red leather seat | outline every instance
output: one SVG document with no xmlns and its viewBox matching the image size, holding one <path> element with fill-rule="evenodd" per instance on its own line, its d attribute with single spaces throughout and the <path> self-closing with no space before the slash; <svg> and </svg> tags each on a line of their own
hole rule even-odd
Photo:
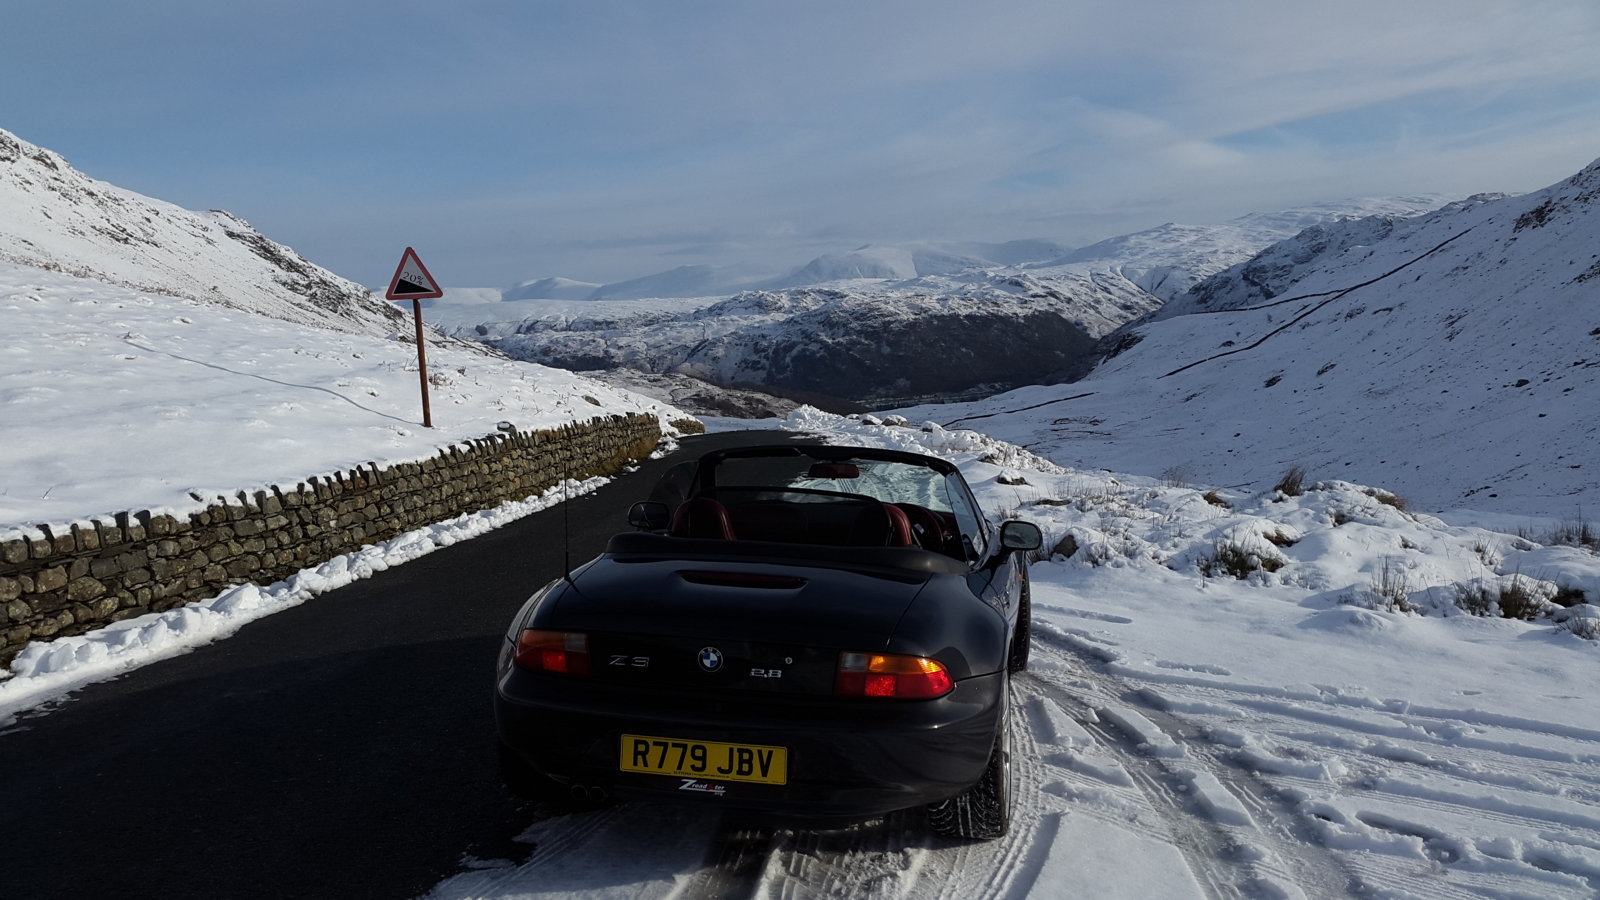
<svg viewBox="0 0 1600 900">
<path fill-rule="evenodd" d="M 874 504 L 864 508 L 858 513 L 848 536 L 848 543 L 855 546 L 915 546 L 909 519 L 904 512 L 896 506 L 888 504 Z"/>
<path fill-rule="evenodd" d="M 947 551 L 947 534 L 944 523 L 937 513 L 923 506 L 912 504 L 895 504 L 898 508 L 904 512 L 910 522 L 914 540 L 920 546 L 931 551 L 943 553 Z"/>
<path fill-rule="evenodd" d="M 687 500 L 678 506 L 669 532 L 670 536 L 691 538 L 733 540 L 735 537 L 727 511 L 722 503 L 707 497 L 698 497 Z"/>
</svg>

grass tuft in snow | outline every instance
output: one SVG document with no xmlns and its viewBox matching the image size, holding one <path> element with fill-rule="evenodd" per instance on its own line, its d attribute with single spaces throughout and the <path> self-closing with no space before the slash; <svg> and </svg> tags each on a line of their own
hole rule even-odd
<svg viewBox="0 0 1600 900">
<path fill-rule="evenodd" d="M 1600 533 L 1580 514 L 1575 520 L 1561 523 L 1542 543 L 1579 547 L 1587 549 L 1592 553 L 1600 554 Z"/>
<path fill-rule="evenodd" d="M 1403 498 L 1390 492 L 1375 488 L 1364 491 L 1380 503 L 1391 507 L 1401 512 L 1406 512 L 1409 507 L 1409 502 Z"/>
<path fill-rule="evenodd" d="M 1379 601 L 1382 609 L 1393 612 L 1410 613 L 1416 612 L 1418 608 L 1409 601 L 1409 592 L 1407 576 L 1400 566 L 1392 564 L 1389 558 L 1385 556 L 1381 571 L 1374 575 L 1371 592 Z"/>
<path fill-rule="evenodd" d="M 1543 617 L 1555 608 L 1552 599 L 1562 590 L 1550 582 L 1525 577 L 1514 573 L 1492 586 L 1481 581 L 1457 586 L 1456 605 L 1469 614 L 1482 617 L 1498 617 L 1531 622 Z"/>
<path fill-rule="evenodd" d="M 1273 488 L 1288 497 L 1296 497 L 1304 494 L 1306 471 L 1303 466 L 1296 465 L 1287 470 Z"/>
<path fill-rule="evenodd" d="M 1201 558 L 1198 562 L 1201 573 L 1208 578 L 1226 574 L 1241 580 L 1258 571 L 1275 572 L 1283 568 L 1285 561 L 1255 552 L 1236 541 L 1217 541 L 1210 556 Z"/>
<path fill-rule="evenodd" d="M 1537 598 L 1520 576 L 1514 575 L 1509 585 L 1504 586 L 1499 592 L 1498 601 L 1499 610 L 1502 617 L 1531 621 L 1539 617 L 1545 605 L 1541 599 Z"/>
</svg>

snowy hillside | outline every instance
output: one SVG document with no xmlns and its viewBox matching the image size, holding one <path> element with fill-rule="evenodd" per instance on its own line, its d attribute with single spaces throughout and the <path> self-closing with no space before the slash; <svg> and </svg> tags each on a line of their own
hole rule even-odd
<svg viewBox="0 0 1600 900">
<path fill-rule="evenodd" d="M 687 265 L 664 272 L 600 286 L 584 299 L 596 300 L 605 299 L 644 299 L 662 297 L 698 297 L 709 296 L 720 291 L 725 284 L 716 269 L 703 265 Z"/>
<path fill-rule="evenodd" d="M 1284 279 L 1284 297 L 1254 309 L 1179 316 L 1139 327 L 1119 345 L 1124 349 L 1079 384 L 1030 388 L 968 404 L 905 411 L 910 417 L 979 427 L 1061 462 L 1259 489 L 1300 465 L 1312 479 L 1340 478 L 1382 486 L 1431 511 L 1459 507 L 1575 520 L 1600 508 L 1600 300 L 1600 168 L 1599 163 L 1561 183 L 1534 194 L 1474 203 L 1396 225 L 1388 236 L 1309 263 Z"/>
<path fill-rule="evenodd" d="M 374 463 L 420 460 L 455 442 L 494 433 L 502 421 L 523 428 L 549 427 L 612 413 L 648 411 L 667 421 L 684 415 L 666 405 L 565 372 L 488 355 L 471 347 L 429 346 L 432 429 L 422 427 L 415 344 L 403 341 L 307 326 L 204 303 L 90 281 L 60 273 L 0 262 L 0 409 L 4 412 L 6 439 L 0 442 L 0 536 L 14 535 L 40 523 L 61 525 L 126 510 L 182 511 L 199 508 L 219 496 Z"/>
<path fill-rule="evenodd" d="M 1446 199 L 1430 195 L 1398 198 L 1358 199 L 1301 207 L 1270 214 L 1253 213 L 1221 225 L 1200 226 L 1168 224 L 1095 243 L 1031 268 L 1117 273 L 1163 300 L 1169 302 L 1182 296 L 1200 281 L 1224 269 L 1245 262 L 1268 245 L 1292 236 L 1305 229 L 1373 216 L 1399 218 L 1419 215 L 1442 205 Z"/>
<path fill-rule="evenodd" d="M 229 306 L 296 323 L 379 336 L 409 328 L 409 319 L 395 306 L 373 298 L 367 289 L 310 263 L 294 251 L 263 236 L 242 220 L 224 211 L 194 212 L 98 181 L 72 169 L 62 157 L 0 130 L 0 261 L 53 270 L 137 290 Z"/>
<path fill-rule="evenodd" d="M 1430 226 L 1435 220 L 1452 216 L 1482 203 L 1506 198 L 1505 194 L 1482 194 L 1446 205 L 1429 214 L 1416 216 L 1383 214 L 1312 225 L 1291 238 L 1275 243 L 1250 259 L 1206 278 L 1184 294 L 1173 299 L 1152 315 L 1151 319 L 1164 319 L 1191 313 L 1243 308 L 1256 305 L 1279 296 L 1290 290 L 1294 282 L 1320 261 L 1331 258 L 1351 248 L 1377 243 L 1395 232 Z"/>
<path fill-rule="evenodd" d="M 480 339 L 515 357 L 577 370 L 628 368 L 645 372 L 687 374 L 722 386 L 751 386 L 868 404 L 987 392 L 1054 377 L 1073 369 L 1101 336 L 1156 307 L 1151 297 L 1120 279 L 1069 274 L 1046 276 L 970 272 L 957 276 L 932 276 L 885 284 L 855 283 L 837 288 L 746 292 L 718 303 L 595 304 L 576 311 L 570 303 L 553 306 L 548 313 L 515 322 L 467 325 L 477 308 L 440 314 L 456 324 L 448 330 L 462 337 Z"/>
<path fill-rule="evenodd" d="M 584 282 L 558 277 L 549 277 L 525 282 L 503 292 L 501 298 L 507 301 L 530 299 L 578 300 L 589 299 L 602 285 L 590 282 Z"/>
</svg>

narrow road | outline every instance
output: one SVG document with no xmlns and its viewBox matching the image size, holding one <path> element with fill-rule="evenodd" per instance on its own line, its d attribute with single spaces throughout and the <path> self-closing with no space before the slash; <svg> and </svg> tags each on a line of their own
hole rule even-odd
<svg viewBox="0 0 1600 900">
<path fill-rule="evenodd" d="M 10 900 L 73 898 L 403 898 L 417 896 L 473 858 L 521 858 L 529 849 L 510 840 L 528 823 L 497 783 L 491 702 L 494 656 L 511 615 L 534 589 L 561 574 L 564 542 L 575 565 L 598 553 L 667 466 L 714 448 L 783 441 L 792 436 L 764 430 L 687 438 L 679 451 L 570 504 L 539 513 L 249 625 L 234 637 L 83 690 L 55 711 L 25 717 L 0 736 L 0 895 Z"/>
</svg>

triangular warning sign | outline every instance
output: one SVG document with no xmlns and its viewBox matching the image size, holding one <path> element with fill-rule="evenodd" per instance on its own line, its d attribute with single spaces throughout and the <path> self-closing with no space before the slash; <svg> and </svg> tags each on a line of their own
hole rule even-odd
<svg viewBox="0 0 1600 900">
<path fill-rule="evenodd" d="M 443 292 L 411 247 L 407 247 L 386 293 L 387 300 L 422 299 L 438 298 L 443 296 Z"/>
</svg>

